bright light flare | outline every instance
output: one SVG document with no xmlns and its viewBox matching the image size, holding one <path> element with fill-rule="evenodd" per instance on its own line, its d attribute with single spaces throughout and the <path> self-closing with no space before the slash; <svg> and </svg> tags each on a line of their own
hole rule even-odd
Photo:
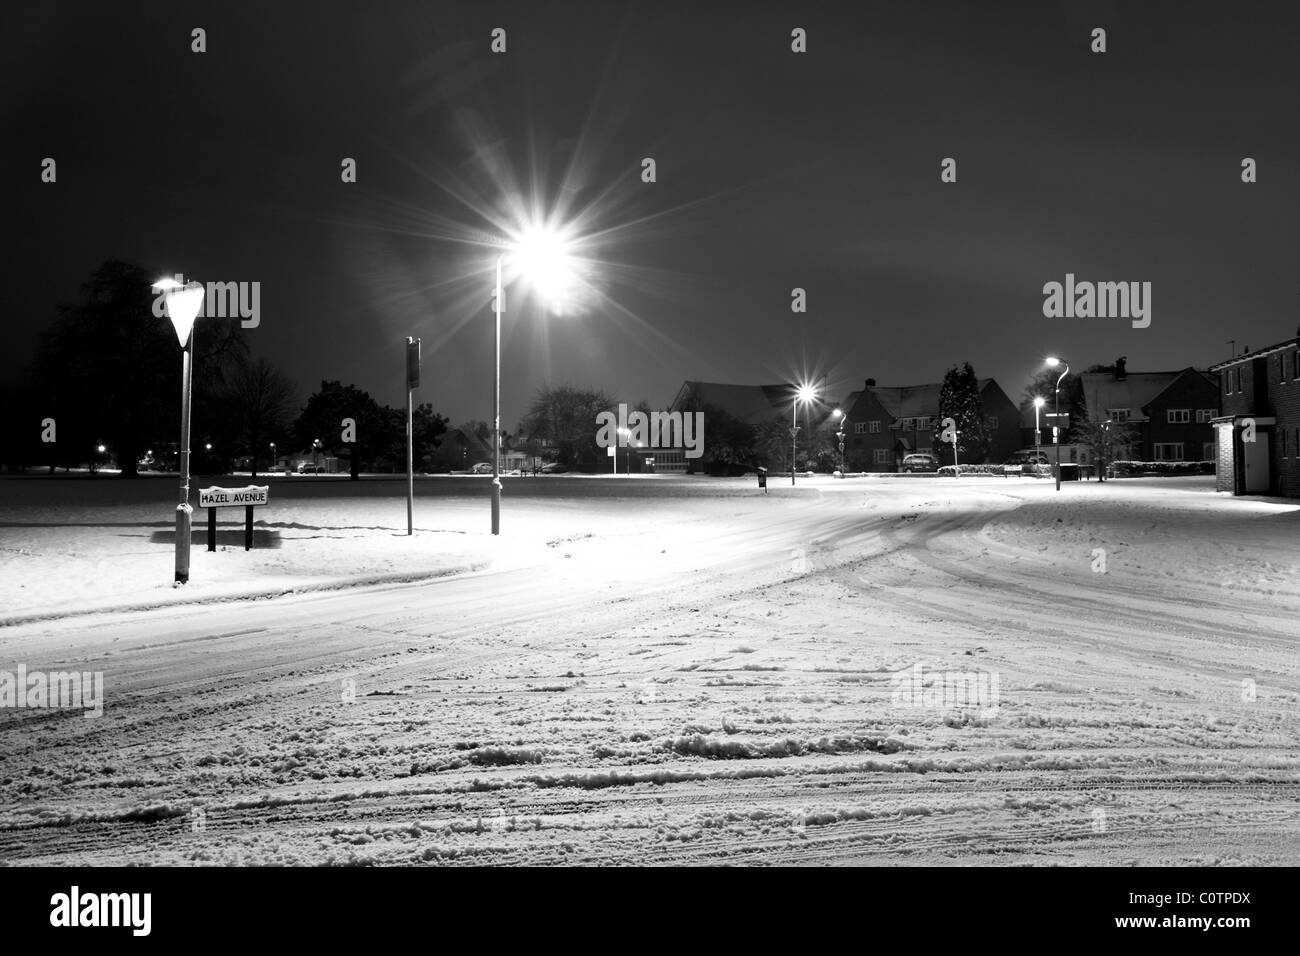
<svg viewBox="0 0 1300 956">
<path fill-rule="evenodd" d="M 1046 366 L 1052 368 L 1056 367 L 1060 364 L 1060 360 L 1055 357 L 1048 357 L 1045 361 Z"/>
<path fill-rule="evenodd" d="M 1037 408 L 1041 408 L 1046 404 L 1046 399 L 1042 396 L 1036 396 L 1033 400 L 1033 406 Z"/>
<path fill-rule="evenodd" d="M 797 391 L 796 396 L 799 401 L 805 403 L 810 402 L 816 398 L 816 391 L 814 387 L 810 385 L 801 385 Z"/>
<path fill-rule="evenodd" d="M 583 283 L 578 273 L 578 264 L 574 254 L 574 242 L 566 230 L 546 225 L 531 224 L 524 227 L 512 236 L 505 254 L 507 262 L 517 277 L 525 280 L 532 291 L 548 310 L 556 314 L 562 314 L 572 310 L 580 296 Z"/>
</svg>

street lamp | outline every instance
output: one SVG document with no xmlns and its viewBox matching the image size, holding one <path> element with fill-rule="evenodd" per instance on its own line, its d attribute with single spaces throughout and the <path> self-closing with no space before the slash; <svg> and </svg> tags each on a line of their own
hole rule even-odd
<svg viewBox="0 0 1300 956">
<path fill-rule="evenodd" d="M 274 474 L 277 466 L 276 447 L 277 447 L 275 442 L 270 442 L 269 445 L 271 455 L 270 470 Z"/>
<path fill-rule="evenodd" d="M 319 452 L 322 444 L 320 439 L 313 439 L 313 474 L 319 474 Z"/>
<path fill-rule="evenodd" d="M 1064 370 L 1058 378 L 1055 387 L 1055 397 L 1054 432 L 1053 437 L 1056 450 L 1055 476 L 1056 484 L 1056 489 L 1059 493 L 1061 483 L 1060 460 L 1060 427 L 1059 394 L 1061 381 L 1069 372 L 1069 366 L 1067 362 L 1057 357 L 1047 357 L 1045 364 L 1050 368 L 1055 368 L 1059 366 L 1064 366 Z"/>
<path fill-rule="evenodd" d="M 501 317 L 503 310 L 503 265 L 508 258 L 514 264 L 519 273 L 530 280 L 535 290 L 544 298 L 554 300 L 562 294 L 571 276 L 569 241 L 564 232 L 545 226 L 528 226 L 511 239 L 508 251 L 497 256 L 495 267 L 495 293 L 493 307 L 495 317 L 494 354 L 495 373 L 494 380 L 493 446 L 492 452 L 493 472 L 491 507 L 491 534 L 500 534 L 500 508 L 502 487 L 500 479 L 500 395 L 501 373 Z"/>
<path fill-rule="evenodd" d="M 797 421 L 797 411 L 799 403 L 808 403 L 816 398 L 815 389 L 809 385 L 802 385 L 796 389 L 792 403 L 792 424 L 791 428 L 792 446 L 791 471 L 791 484 L 795 486 L 795 459 L 797 455 L 797 436 L 799 429 Z"/>
<path fill-rule="evenodd" d="M 175 329 L 183 356 L 181 441 L 179 451 L 180 477 L 179 498 L 176 510 L 175 571 L 174 585 L 187 584 L 189 576 L 192 507 L 189 503 L 189 472 L 193 345 L 193 326 L 202 308 L 204 286 L 192 280 L 183 286 L 177 279 L 162 279 L 152 285 L 154 291 L 163 293 L 165 309 Z"/>
<path fill-rule="evenodd" d="M 837 408 L 833 410 L 832 414 L 839 422 L 839 427 L 836 433 L 841 462 L 840 473 L 843 478 L 846 474 L 845 441 L 846 435 L 845 430 L 847 426 L 847 419 L 844 412 L 841 409 Z"/>
<path fill-rule="evenodd" d="M 1039 477 L 1039 459 L 1041 456 L 1041 443 L 1040 412 L 1045 403 L 1045 398 L 1041 396 L 1035 396 L 1033 403 L 1035 411 L 1035 448 L 1034 477 Z"/>
</svg>

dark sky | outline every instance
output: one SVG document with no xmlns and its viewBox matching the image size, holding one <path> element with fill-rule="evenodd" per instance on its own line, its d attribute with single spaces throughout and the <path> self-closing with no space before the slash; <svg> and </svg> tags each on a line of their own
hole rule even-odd
<svg viewBox="0 0 1300 956">
<path fill-rule="evenodd" d="M 685 378 L 756 384 L 824 374 L 836 400 L 870 376 L 887 385 L 932 382 L 960 360 L 999 380 L 1014 399 L 1045 354 L 1064 353 L 1076 368 L 1126 355 L 1131 371 L 1203 366 L 1227 357 L 1229 339 L 1257 348 L 1294 335 L 1300 319 L 1296 224 L 1300 17 L 1296 4 L 1258 3 L 728 3 L 205 3 L 93 1 L 7 4 L 2 75 L 7 280 L 0 295 L 7 333 L 0 378 L 14 379 L 29 359 L 38 331 L 105 257 L 120 257 L 203 280 L 262 282 L 262 326 L 246 332 L 254 353 L 283 365 L 307 395 L 324 378 L 356 383 L 387 404 L 401 404 L 402 336 L 423 336 L 425 385 L 416 395 L 456 421 L 491 417 L 491 241 L 521 204 L 581 211 L 596 297 L 580 313 L 552 316 L 511 287 L 504 324 L 503 427 L 512 430 L 536 389 L 547 382 L 602 387 L 618 400 L 667 404 Z M 1152 326 L 1135 330 L 1126 319 L 1044 318 L 1042 285 L 1070 272 L 1082 279 L 1152 282 Z M 340 183 L 342 157 L 358 159 L 358 184 Z M 1090 54 L 1090 30 L 1106 27 L 1109 52 Z M 58 160 L 58 184 L 39 182 L 42 157 Z M 941 158 L 958 160 L 957 184 L 939 182 Z M 791 28 L 808 30 L 808 53 L 790 53 Z M 208 53 L 190 53 L 191 28 L 207 29 Z M 1259 183 L 1239 181 L 1244 156 L 1258 160 Z M 790 289 L 807 289 L 808 313 L 790 312 Z M 507 53 L 489 52 L 492 28 L 507 29 Z M 655 157 L 659 182 L 641 183 L 640 161 Z"/>
</svg>

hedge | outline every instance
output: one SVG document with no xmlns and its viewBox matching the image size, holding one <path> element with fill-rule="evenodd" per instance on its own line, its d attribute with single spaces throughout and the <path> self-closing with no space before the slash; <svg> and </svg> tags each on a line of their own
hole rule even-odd
<svg viewBox="0 0 1300 956">
<path fill-rule="evenodd" d="M 1152 462 L 1130 461 L 1114 461 L 1108 467 L 1108 472 L 1114 477 L 1132 477 L 1146 475 L 1166 476 L 1189 475 L 1211 475 L 1215 473 L 1216 466 L 1214 461 L 1160 461 Z"/>
</svg>

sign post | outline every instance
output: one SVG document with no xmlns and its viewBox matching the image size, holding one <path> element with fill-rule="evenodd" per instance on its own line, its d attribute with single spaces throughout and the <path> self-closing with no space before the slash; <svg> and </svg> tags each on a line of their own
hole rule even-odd
<svg viewBox="0 0 1300 956">
<path fill-rule="evenodd" d="M 212 487 L 200 490 L 199 507 L 208 509 L 208 527 L 207 548 L 208 552 L 215 552 L 217 508 L 243 506 L 245 510 L 245 551 L 251 550 L 253 543 L 253 527 L 254 507 L 268 504 L 269 496 L 269 486 L 255 486 L 251 485 L 243 488 L 230 488 Z"/>
<path fill-rule="evenodd" d="M 960 473 L 958 459 L 958 432 L 954 418 L 950 417 L 946 417 L 942 420 L 943 430 L 940 440 L 952 442 L 954 457 L 954 477 L 959 479 Z"/>
<path fill-rule="evenodd" d="M 413 392 L 419 385 L 421 338 L 407 336 L 406 341 L 407 426 L 406 431 L 407 474 L 407 536 L 413 535 Z"/>
</svg>

